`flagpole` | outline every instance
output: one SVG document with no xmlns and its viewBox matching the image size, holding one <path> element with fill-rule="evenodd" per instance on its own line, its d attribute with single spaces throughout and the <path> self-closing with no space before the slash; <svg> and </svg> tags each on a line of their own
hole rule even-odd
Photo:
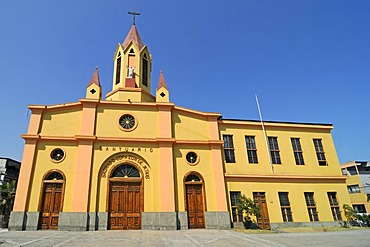
<svg viewBox="0 0 370 247">
<path fill-rule="evenodd" d="M 266 147 L 268 154 L 269 161 L 271 169 L 272 174 L 274 174 L 274 170 L 271 157 L 270 151 L 269 147 L 268 142 L 266 131 L 264 127 L 264 125 L 261 112 L 258 99 L 257 95 L 255 95 L 255 97 L 256 101 L 259 114 L 260 120 L 262 127 L 262 131 L 263 129 L 264 136 Z"/>
</svg>

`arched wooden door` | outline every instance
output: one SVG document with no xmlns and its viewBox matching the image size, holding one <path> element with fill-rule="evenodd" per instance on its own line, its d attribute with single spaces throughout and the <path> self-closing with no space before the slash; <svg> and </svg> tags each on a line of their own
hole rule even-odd
<svg viewBox="0 0 370 247">
<path fill-rule="evenodd" d="M 205 218 L 204 214 L 205 208 L 203 186 L 203 182 L 200 176 L 194 174 L 190 174 L 185 178 L 186 202 L 186 209 L 188 216 L 188 225 L 189 229 L 205 228 Z"/>
<path fill-rule="evenodd" d="M 53 172 L 46 176 L 43 183 L 43 190 L 42 197 L 41 206 L 40 229 L 58 229 L 58 224 L 59 214 L 62 210 L 63 199 L 64 179 L 63 175 L 58 172 Z"/>
<path fill-rule="evenodd" d="M 124 164 L 117 167 L 110 176 L 109 197 L 109 203 L 108 207 L 109 211 L 109 229 L 114 230 L 141 229 L 141 213 L 143 210 L 143 191 L 142 182 L 139 171 L 133 166 L 129 164 Z"/>
</svg>

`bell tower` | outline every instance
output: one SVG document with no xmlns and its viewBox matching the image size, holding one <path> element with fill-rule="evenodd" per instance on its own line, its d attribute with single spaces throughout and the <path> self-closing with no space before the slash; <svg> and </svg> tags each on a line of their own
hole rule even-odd
<svg viewBox="0 0 370 247">
<path fill-rule="evenodd" d="M 146 45 L 144 45 L 139 34 L 136 26 L 135 21 L 122 44 L 118 44 L 113 57 L 114 65 L 113 76 L 112 91 L 105 96 L 107 100 L 119 101 L 142 102 L 155 102 L 155 97 L 150 94 L 151 84 L 150 76 L 152 68 L 152 58 Z M 139 13 L 133 12 L 137 15 Z"/>
</svg>

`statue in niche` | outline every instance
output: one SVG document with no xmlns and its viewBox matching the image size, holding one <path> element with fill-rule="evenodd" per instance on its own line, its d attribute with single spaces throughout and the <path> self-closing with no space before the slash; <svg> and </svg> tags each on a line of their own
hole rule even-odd
<svg viewBox="0 0 370 247">
<path fill-rule="evenodd" d="M 126 66 L 128 70 L 128 78 L 133 78 L 134 74 L 134 71 L 135 67 L 129 66 L 130 67 Z"/>
</svg>

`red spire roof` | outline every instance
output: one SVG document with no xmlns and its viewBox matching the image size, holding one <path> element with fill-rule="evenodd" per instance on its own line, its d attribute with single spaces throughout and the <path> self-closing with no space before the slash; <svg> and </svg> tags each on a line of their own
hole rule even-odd
<svg viewBox="0 0 370 247">
<path fill-rule="evenodd" d="M 123 43 L 122 44 L 123 48 L 125 48 L 132 40 L 135 44 L 139 49 L 140 51 L 144 46 L 144 45 L 139 34 L 135 25 L 132 25 L 132 26 L 130 30 Z"/>
<path fill-rule="evenodd" d="M 90 80 L 90 84 L 88 85 L 91 85 L 93 83 L 100 87 L 100 81 L 98 72 L 98 68 L 97 66 Z"/>
<path fill-rule="evenodd" d="M 168 90 L 164 77 L 162 71 L 160 71 L 160 74 L 158 83 L 157 90 L 161 88 L 162 87 L 166 88 Z"/>
</svg>

